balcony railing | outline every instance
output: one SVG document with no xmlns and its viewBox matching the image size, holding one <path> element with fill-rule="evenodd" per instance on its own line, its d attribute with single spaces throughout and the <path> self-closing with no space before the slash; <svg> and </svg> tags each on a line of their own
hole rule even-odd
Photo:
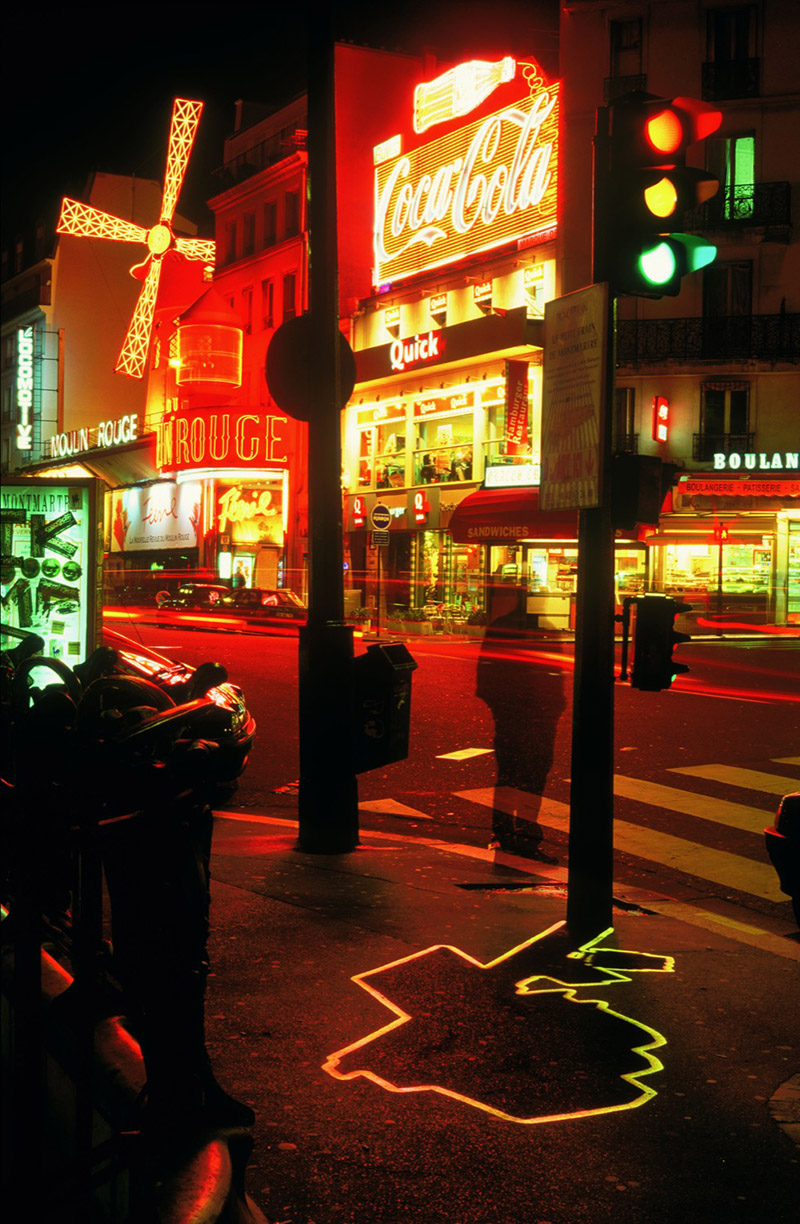
<svg viewBox="0 0 800 1224">
<path fill-rule="evenodd" d="M 791 225 L 791 186 L 789 182 L 746 184 L 722 189 L 712 198 L 685 215 L 684 224 L 689 231 L 725 228 L 733 226 L 746 226 L 789 229 Z"/>
<path fill-rule="evenodd" d="M 608 103 L 620 98 L 633 91 L 646 91 L 647 85 L 647 77 L 643 73 L 638 75 L 616 76 L 605 78 L 603 86 L 604 102 Z"/>
<path fill-rule="evenodd" d="M 235 186 L 265 169 L 306 148 L 307 133 L 305 129 L 292 127 L 285 129 L 229 161 L 213 172 L 221 191 Z"/>
<path fill-rule="evenodd" d="M 753 452 L 755 441 L 755 433 L 732 434 L 728 433 L 716 434 L 701 432 L 693 435 L 693 460 L 700 462 L 711 462 L 715 453 L 722 453 L 726 455 L 736 452 Z"/>
<path fill-rule="evenodd" d="M 734 361 L 753 360 L 797 362 L 800 358 L 800 315 L 785 313 L 774 315 L 730 316 L 715 318 L 669 318 L 619 321 L 617 332 L 617 364 L 622 366 L 656 363 L 671 360 L 701 360 Z"/>
<path fill-rule="evenodd" d="M 702 95 L 705 100 L 717 100 L 752 97 L 758 96 L 760 91 L 760 59 L 756 58 L 706 61 L 702 66 Z"/>
</svg>

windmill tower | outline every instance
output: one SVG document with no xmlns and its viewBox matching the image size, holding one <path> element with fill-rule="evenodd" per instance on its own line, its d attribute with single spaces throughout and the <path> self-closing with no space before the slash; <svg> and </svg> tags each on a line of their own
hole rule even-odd
<svg viewBox="0 0 800 1224">
<path fill-rule="evenodd" d="M 78 236 L 145 244 L 148 252 L 143 263 L 131 268 L 131 274 L 144 283 L 115 367 L 116 371 L 133 378 L 142 378 L 147 360 L 164 256 L 168 254 L 213 265 L 215 258 L 215 242 L 211 240 L 177 237 L 173 232 L 172 223 L 203 106 L 202 102 L 178 98 L 174 100 L 159 221 L 150 230 L 69 198 L 63 200 L 57 233 Z"/>
</svg>

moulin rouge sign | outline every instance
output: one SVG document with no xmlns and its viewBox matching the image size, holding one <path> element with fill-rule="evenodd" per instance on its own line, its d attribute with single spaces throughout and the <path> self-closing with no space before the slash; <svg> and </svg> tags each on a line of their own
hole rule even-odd
<svg viewBox="0 0 800 1224">
<path fill-rule="evenodd" d="M 507 58 L 494 64 L 476 60 L 462 65 L 415 89 L 413 136 L 389 139 L 375 149 L 375 285 L 388 284 L 525 238 L 527 244 L 550 239 L 555 232 L 558 153 L 559 83 L 546 84 L 535 64 Z M 453 121 L 480 108 L 481 116 L 465 126 L 455 127 Z M 443 124 L 442 135 L 420 144 L 420 134 Z"/>
<path fill-rule="evenodd" d="M 163 418 L 156 428 L 156 465 L 160 471 L 175 472 L 216 469 L 263 469 L 288 467 L 289 458 L 286 434 L 289 424 L 287 417 L 256 411 L 223 408 L 218 410 L 210 409 L 184 409 Z"/>
</svg>

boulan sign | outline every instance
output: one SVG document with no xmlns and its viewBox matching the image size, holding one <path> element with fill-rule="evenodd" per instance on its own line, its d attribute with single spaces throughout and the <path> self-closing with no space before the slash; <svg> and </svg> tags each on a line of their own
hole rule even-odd
<svg viewBox="0 0 800 1224">
<path fill-rule="evenodd" d="M 391 283 L 524 239 L 528 242 L 545 241 L 555 234 L 558 153 L 559 83 L 546 85 L 534 64 L 509 61 L 515 72 L 498 76 L 494 105 L 502 98 L 505 106 L 452 131 L 453 118 L 482 106 L 488 94 L 476 77 L 472 107 L 463 101 L 469 85 L 460 81 L 456 97 L 449 82 L 438 101 L 435 118 L 425 125 L 446 124 L 448 129 L 437 139 L 379 161 L 383 154 L 376 151 L 374 240 L 376 285 Z M 465 67 L 477 74 L 488 66 L 475 61 Z M 379 149 L 397 150 L 397 141 L 384 143 Z"/>
</svg>

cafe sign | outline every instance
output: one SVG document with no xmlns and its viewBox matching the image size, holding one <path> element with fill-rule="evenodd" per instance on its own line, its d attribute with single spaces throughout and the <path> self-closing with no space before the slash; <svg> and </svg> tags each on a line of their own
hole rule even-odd
<svg viewBox="0 0 800 1224">
<path fill-rule="evenodd" d="M 536 64 L 506 58 L 497 74 L 485 71 L 492 67 L 476 60 L 461 66 L 461 77 L 451 71 L 417 89 L 417 113 L 421 88 L 427 92 L 429 117 L 408 137 L 407 146 L 375 166 L 374 285 L 392 283 L 525 239 L 525 245 L 548 240 L 555 234 L 558 157 L 559 83 L 546 84 Z M 446 123 L 445 133 L 420 145 L 418 132 Z M 477 110 L 481 116 L 453 131 L 452 120 Z"/>
</svg>

